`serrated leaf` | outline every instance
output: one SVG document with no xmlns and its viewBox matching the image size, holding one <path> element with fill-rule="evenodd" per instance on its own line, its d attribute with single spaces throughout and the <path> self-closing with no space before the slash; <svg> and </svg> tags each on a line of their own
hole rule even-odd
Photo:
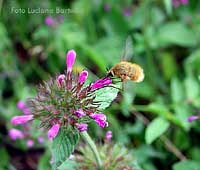
<svg viewBox="0 0 200 170">
<path fill-rule="evenodd" d="M 66 160 L 65 162 L 61 164 L 58 168 L 58 170 L 77 170 L 78 166 L 78 164 L 73 160 Z"/>
<path fill-rule="evenodd" d="M 57 135 L 53 141 L 52 148 L 53 164 L 52 162 L 53 169 L 55 169 L 60 166 L 63 162 L 67 160 L 74 150 L 76 145 L 77 144 L 79 140 L 79 136 L 78 132 L 67 131 L 65 128 L 61 128 L 58 135 Z"/>
<path fill-rule="evenodd" d="M 148 125 L 148 126 L 145 132 L 145 139 L 147 144 L 151 144 L 151 143 L 165 132 L 168 128 L 170 124 L 169 123 L 169 122 L 164 119 L 160 117 L 159 117 L 155 119 Z"/>
<path fill-rule="evenodd" d="M 119 91 L 119 89 L 116 89 L 121 87 L 121 83 L 119 83 L 112 86 L 116 86 L 114 87 L 105 87 L 100 89 L 95 92 L 96 96 L 95 100 L 93 101 L 100 101 L 101 103 L 100 107 L 99 105 L 99 110 L 102 110 L 108 107 L 115 98 L 116 98 Z"/>
</svg>

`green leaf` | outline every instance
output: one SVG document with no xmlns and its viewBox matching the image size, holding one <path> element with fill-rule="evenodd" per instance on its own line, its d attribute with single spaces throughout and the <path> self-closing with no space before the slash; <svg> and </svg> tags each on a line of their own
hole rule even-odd
<svg viewBox="0 0 200 170">
<path fill-rule="evenodd" d="M 184 99 L 184 90 L 182 84 L 177 78 L 173 78 L 171 82 L 171 95 L 173 103 L 181 103 Z"/>
<path fill-rule="evenodd" d="M 197 73 L 194 75 L 199 75 L 200 73 L 199 64 L 200 66 L 200 49 L 199 49 L 195 50 L 195 51 L 191 53 L 191 55 L 187 58 L 186 59 L 184 63 L 184 66 L 185 70 L 189 73 L 193 73 L 191 74 Z"/>
<path fill-rule="evenodd" d="M 175 74 L 176 76 L 177 68 L 177 67 L 175 59 L 173 55 L 169 53 L 168 53 L 164 52 L 166 53 L 161 53 L 160 56 L 161 63 L 162 67 L 162 71 L 164 76 L 166 80 L 171 80 L 171 79 Z"/>
<path fill-rule="evenodd" d="M 50 154 L 48 153 L 46 153 L 42 155 L 39 160 L 37 169 L 39 170 L 43 170 L 50 169 L 50 163 L 49 162 L 50 158 Z"/>
<path fill-rule="evenodd" d="M 106 62 L 108 62 L 104 59 L 103 58 L 101 55 L 102 54 L 97 53 L 99 52 L 97 51 L 92 47 L 86 44 L 83 44 L 81 45 L 82 49 L 87 57 L 98 66 L 99 70 L 101 70 L 103 73 L 106 69 Z"/>
<path fill-rule="evenodd" d="M 175 115 L 174 117 L 174 114 L 169 111 L 168 106 L 164 105 L 165 104 L 158 103 L 154 102 L 156 103 L 152 103 L 148 105 L 144 111 L 146 110 L 147 111 L 157 114 L 157 115 L 162 117 L 177 125 L 182 127 L 182 124 L 178 118 L 177 119 Z"/>
<path fill-rule="evenodd" d="M 99 109 L 102 110 L 103 110 L 108 107 L 115 98 L 116 98 L 119 91 L 119 89 L 116 89 L 121 87 L 121 83 L 117 83 L 119 84 L 112 85 L 115 87 L 105 87 L 98 90 L 96 90 L 95 95 L 96 93 L 96 97 L 94 101 L 100 101 L 101 105 L 100 103 Z"/>
<path fill-rule="evenodd" d="M 71 160 L 67 160 L 63 163 L 61 163 L 63 164 L 59 166 L 58 169 L 59 170 L 77 170 L 78 166 L 78 165 L 75 161 Z"/>
<path fill-rule="evenodd" d="M 118 62 L 122 59 L 121 57 L 124 47 L 125 43 L 125 39 L 119 36 L 108 36 L 110 37 L 105 37 L 98 40 L 98 41 L 93 47 L 93 49 L 97 52 L 100 57 L 101 55 L 101 57 L 97 59 L 102 60 L 107 63 L 104 64 L 109 67 L 110 66 L 112 66 Z M 102 50 L 102 49 L 106 49 L 107 50 Z M 111 57 L 112 56 L 114 57 Z"/>
<path fill-rule="evenodd" d="M 183 103 L 181 104 L 174 105 L 174 109 L 176 118 L 179 119 L 180 123 L 181 121 L 182 126 L 185 130 L 189 130 L 189 129 L 191 125 L 192 124 L 187 121 L 188 117 L 188 116 L 192 115 L 192 111 L 190 107 L 186 104 Z"/>
<path fill-rule="evenodd" d="M 172 11 L 172 1 L 170 0 L 164 0 L 165 7 L 168 14 L 169 15 L 171 15 Z"/>
<path fill-rule="evenodd" d="M 134 11 L 134 15 L 132 15 L 126 18 L 128 21 L 129 27 L 135 29 L 133 28 L 138 29 L 139 29 L 143 27 L 145 23 L 145 17 L 146 3 L 144 2 L 145 3 L 141 3 L 141 5 L 137 7 Z"/>
<path fill-rule="evenodd" d="M 0 165 L 0 169 L 7 169 L 9 164 L 9 156 L 7 152 L 4 148 L 1 148 L 0 151 L 1 158 Z"/>
<path fill-rule="evenodd" d="M 145 132 L 145 139 L 147 144 L 151 144 L 154 140 L 163 134 L 168 128 L 170 124 L 169 123 L 169 122 L 164 119 L 160 117 L 159 117 L 155 119 L 148 125 L 148 126 Z"/>
<path fill-rule="evenodd" d="M 186 161 L 182 161 L 177 163 L 173 165 L 173 170 L 200 170 L 200 163 L 198 162 L 197 162 L 190 160 L 184 160 Z"/>
<path fill-rule="evenodd" d="M 128 23 L 125 19 L 125 18 L 118 9 L 114 8 L 112 8 L 112 11 L 111 11 L 106 15 L 101 22 L 102 26 L 105 30 L 108 35 L 113 35 L 111 36 L 120 35 L 125 36 L 129 29 Z"/>
<path fill-rule="evenodd" d="M 193 75 L 188 75 L 184 82 L 185 84 L 186 93 L 187 97 L 188 100 L 192 100 L 192 101 L 198 98 L 200 93 L 200 86 L 197 80 Z"/>
<path fill-rule="evenodd" d="M 190 137 L 188 137 L 189 135 L 188 133 L 179 128 L 180 129 L 177 129 L 174 133 L 173 143 L 181 150 L 185 150 L 189 148 L 190 146 Z"/>
<path fill-rule="evenodd" d="M 42 26 L 40 28 L 36 30 L 33 34 L 33 39 L 36 40 L 41 40 L 43 38 L 48 38 L 50 36 L 49 32 L 48 27 Z"/>
<path fill-rule="evenodd" d="M 59 166 L 65 161 L 67 160 L 74 150 L 77 143 L 78 143 L 79 139 L 79 134 L 77 132 L 67 131 L 65 128 L 61 128 L 61 131 L 60 129 L 59 133 L 53 141 L 52 149 L 53 165 L 52 163 L 53 169 L 55 169 Z"/>
<path fill-rule="evenodd" d="M 137 95 L 144 98 L 153 98 L 151 97 L 155 96 L 156 91 L 155 91 L 154 87 L 151 86 L 150 82 L 146 81 L 144 81 L 144 82 L 136 84 L 135 82 L 134 86 L 134 90 Z"/>
<path fill-rule="evenodd" d="M 166 46 L 171 45 L 178 45 L 188 47 L 192 46 L 196 44 L 197 40 L 195 33 L 193 31 L 186 27 L 187 26 L 179 22 L 171 22 L 166 24 L 161 27 L 157 34 L 158 41 L 161 46 L 164 45 Z"/>
</svg>

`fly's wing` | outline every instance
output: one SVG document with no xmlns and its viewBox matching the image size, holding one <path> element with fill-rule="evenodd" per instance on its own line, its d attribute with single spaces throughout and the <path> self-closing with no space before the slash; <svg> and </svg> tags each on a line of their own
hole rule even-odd
<svg viewBox="0 0 200 170">
<path fill-rule="evenodd" d="M 128 61 L 132 58 L 130 57 L 133 57 L 133 52 L 134 54 L 132 39 L 130 35 L 129 35 L 126 40 L 125 47 L 121 57 L 122 62 L 123 60 Z"/>
<path fill-rule="evenodd" d="M 130 110 L 126 108 L 130 108 L 132 105 L 135 95 L 133 88 L 134 90 L 134 83 L 130 82 L 132 81 L 128 81 L 124 83 L 123 82 L 122 96 L 121 109 L 124 115 L 128 115 L 130 114 Z"/>
</svg>

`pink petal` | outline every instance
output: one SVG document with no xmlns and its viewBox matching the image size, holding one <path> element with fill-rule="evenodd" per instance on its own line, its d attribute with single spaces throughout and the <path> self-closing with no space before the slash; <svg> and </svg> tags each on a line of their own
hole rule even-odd
<svg viewBox="0 0 200 170">
<path fill-rule="evenodd" d="M 48 139 L 51 140 L 56 137 L 58 133 L 60 128 L 60 124 L 56 124 L 54 125 L 49 129 L 48 134 Z"/>
<path fill-rule="evenodd" d="M 85 82 L 88 76 L 88 72 L 85 70 L 81 72 L 79 76 L 79 83 L 82 84 Z"/>
<path fill-rule="evenodd" d="M 69 50 L 67 54 L 66 58 L 67 72 L 71 72 L 72 70 L 72 68 L 74 64 L 76 57 L 76 52 L 73 50 Z"/>
<path fill-rule="evenodd" d="M 9 130 L 9 137 L 13 140 L 19 139 L 23 139 L 24 137 L 24 136 L 23 132 L 17 129 L 16 129 L 13 128 Z"/>
<path fill-rule="evenodd" d="M 20 124 L 24 124 L 33 119 L 33 115 L 24 115 L 22 116 L 14 116 L 11 120 L 11 124 L 16 125 Z"/>
</svg>

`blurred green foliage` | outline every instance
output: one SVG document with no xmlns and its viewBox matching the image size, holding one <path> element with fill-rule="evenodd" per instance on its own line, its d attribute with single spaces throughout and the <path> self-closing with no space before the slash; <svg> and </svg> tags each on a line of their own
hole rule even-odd
<svg viewBox="0 0 200 170">
<path fill-rule="evenodd" d="M 106 112 L 108 116 L 109 129 L 113 131 L 115 142 L 125 144 L 137 159 L 144 170 L 170 170 L 199 169 L 200 153 L 199 139 L 200 135 L 200 127 L 198 122 L 188 123 L 187 118 L 191 115 L 200 114 L 200 25 L 200 2 L 196 0 L 189 0 L 189 4 L 173 7 L 171 0 L 137 0 L 113 1 L 94 0 L 48 1 L 3 1 L 1 10 L 0 29 L 0 54 L 1 58 L 0 67 L 0 128 L 0 145 L 6 148 L 0 150 L 3 159 L 0 164 L 0 168 L 4 169 L 14 166 L 9 161 L 12 155 L 7 144 L 11 142 L 7 134 L 7 130 L 12 127 L 10 123 L 10 118 L 15 115 L 19 115 L 20 111 L 16 107 L 17 101 L 36 95 L 36 86 L 44 80 L 63 71 L 65 67 L 65 59 L 66 51 L 72 48 L 77 51 L 77 61 L 74 69 L 78 71 L 86 68 L 90 73 L 89 78 L 93 79 L 106 75 L 106 67 L 110 68 L 122 59 L 121 56 L 127 36 L 131 36 L 133 43 L 133 55 L 130 61 L 138 63 L 144 68 L 145 78 L 143 82 L 139 84 L 129 82 L 125 84 L 126 88 Z M 52 9 L 58 8 L 65 9 L 71 9 L 71 13 L 58 14 L 54 13 L 37 14 L 21 13 L 12 12 L 12 8 L 19 9 L 37 8 Z M 166 149 L 164 143 L 158 138 L 164 134 L 189 160 L 181 162 L 171 151 Z M 56 19 L 60 14 L 64 17 L 63 21 L 53 26 L 46 26 L 45 17 L 50 15 Z M 45 153 L 40 159 L 38 164 L 39 170 L 48 169 L 49 153 Z M 91 124 L 90 131 L 96 139 L 103 137 L 106 132 Z M 138 119 L 138 112 L 150 120 L 150 124 L 145 126 L 142 119 Z M 131 11 L 130 16 L 125 16 L 124 11 L 129 7 Z M 21 145 L 15 145 L 17 149 L 22 149 Z"/>
</svg>

